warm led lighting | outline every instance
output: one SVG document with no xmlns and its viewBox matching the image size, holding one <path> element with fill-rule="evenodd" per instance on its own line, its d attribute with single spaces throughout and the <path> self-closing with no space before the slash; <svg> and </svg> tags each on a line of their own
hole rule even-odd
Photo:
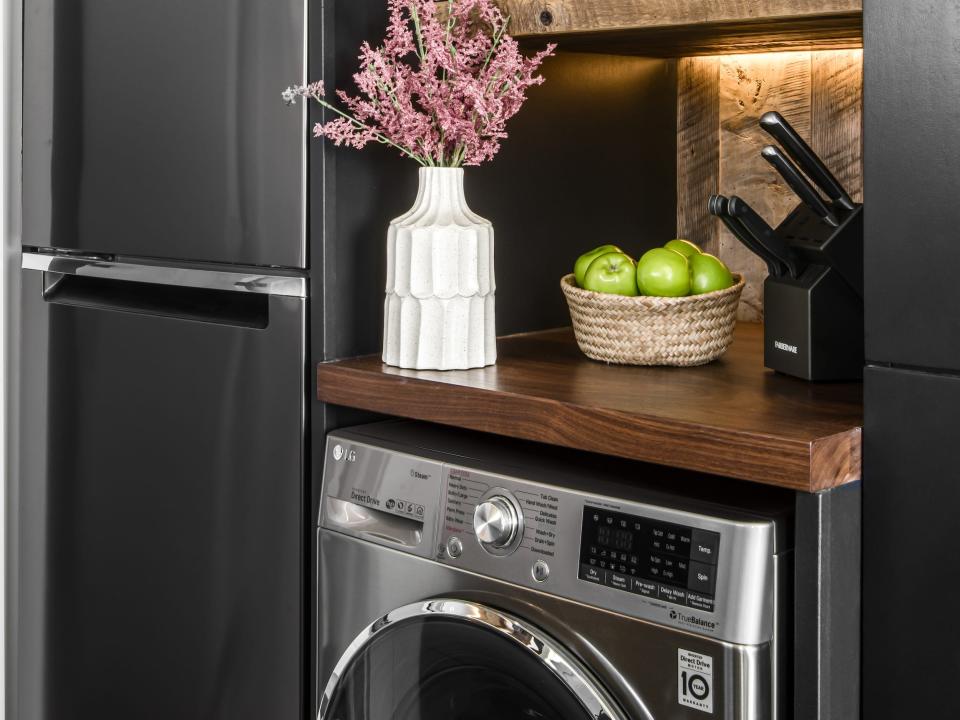
<svg viewBox="0 0 960 720">
<path fill-rule="evenodd" d="M 738 57 L 750 58 L 755 61 L 764 62 L 788 61 L 793 57 L 798 57 L 815 52 L 821 55 L 839 59 L 845 59 L 852 64 L 862 63 L 863 51 L 861 47 L 856 49 L 816 50 L 796 50 L 747 52 L 743 51 L 703 56 L 700 57 L 711 57 L 734 61 Z"/>
</svg>

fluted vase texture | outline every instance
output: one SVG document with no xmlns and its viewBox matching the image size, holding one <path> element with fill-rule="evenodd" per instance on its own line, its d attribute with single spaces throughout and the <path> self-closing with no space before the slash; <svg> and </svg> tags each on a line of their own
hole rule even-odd
<svg viewBox="0 0 960 720">
<path fill-rule="evenodd" d="M 445 370 L 479 368 L 496 363 L 494 251 L 494 232 L 490 222 L 472 212 L 467 205 L 464 193 L 462 168 L 421 167 L 417 200 L 411 210 L 391 223 L 387 242 L 387 274 L 384 322 L 383 362 L 391 366 L 422 370 Z"/>
</svg>

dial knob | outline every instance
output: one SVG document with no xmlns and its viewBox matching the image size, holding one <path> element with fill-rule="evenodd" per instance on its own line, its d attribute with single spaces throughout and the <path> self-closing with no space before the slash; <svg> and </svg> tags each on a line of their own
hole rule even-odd
<svg viewBox="0 0 960 720">
<path fill-rule="evenodd" d="M 515 537 L 518 529 L 518 515 L 513 505 L 507 498 L 500 496 L 495 496 L 479 504 L 476 508 L 474 518 L 474 527 L 477 537 L 482 545 L 498 549 L 508 547 Z"/>
</svg>

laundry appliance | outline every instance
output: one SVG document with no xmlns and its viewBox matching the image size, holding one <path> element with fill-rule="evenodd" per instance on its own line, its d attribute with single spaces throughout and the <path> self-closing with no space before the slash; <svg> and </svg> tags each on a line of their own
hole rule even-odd
<svg viewBox="0 0 960 720">
<path fill-rule="evenodd" d="M 787 656 L 792 555 L 788 539 L 789 511 L 772 495 L 732 505 L 717 500 L 725 493 L 686 496 L 712 483 L 651 466 L 614 463 L 406 421 L 392 421 L 330 433 L 325 450 L 324 488 L 318 528 L 319 588 L 317 707 L 319 720 L 425 720 L 522 719 L 692 720 L 710 717 L 741 720 L 783 718 L 789 699 Z"/>
</svg>

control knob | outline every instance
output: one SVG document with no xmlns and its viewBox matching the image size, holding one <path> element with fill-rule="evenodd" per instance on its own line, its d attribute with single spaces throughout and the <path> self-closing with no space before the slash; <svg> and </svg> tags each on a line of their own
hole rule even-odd
<svg viewBox="0 0 960 720">
<path fill-rule="evenodd" d="M 506 548 L 511 544 L 517 535 L 520 523 L 517 511 L 509 499 L 502 496 L 493 496 L 477 505 L 474 516 L 474 528 L 476 535 L 482 546 L 498 550 Z"/>
</svg>

